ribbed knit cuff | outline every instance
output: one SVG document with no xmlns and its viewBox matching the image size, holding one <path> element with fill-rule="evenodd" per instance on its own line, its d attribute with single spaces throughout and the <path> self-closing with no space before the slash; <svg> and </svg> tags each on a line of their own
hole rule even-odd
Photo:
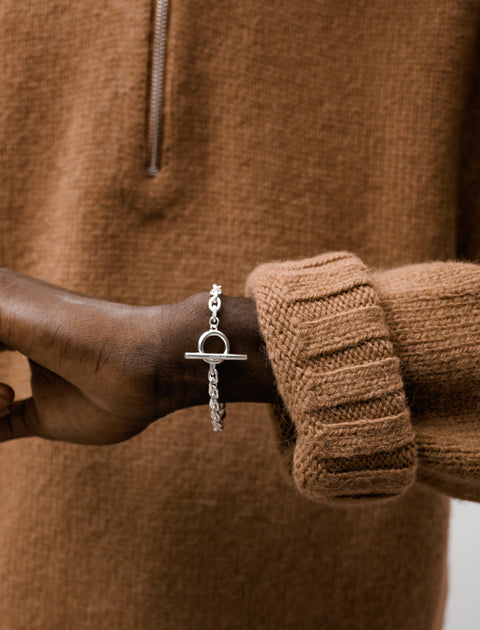
<svg viewBox="0 0 480 630">
<path fill-rule="evenodd" d="M 370 283 L 366 267 L 358 258 L 348 252 L 337 252 L 297 262 L 266 264 L 254 269 L 247 282 L 247 294 L 255 300 L 260 324 L 284 408 L 279 404 L 274 412 L 278 446 L 300 492 L 308 497 L 330 502 L 391 498 L 403 493 L 414 482 L 416 466 L 416 448 L 398 362 L 394 354 L 384 314 L 377 295 Z"/>
</svg>

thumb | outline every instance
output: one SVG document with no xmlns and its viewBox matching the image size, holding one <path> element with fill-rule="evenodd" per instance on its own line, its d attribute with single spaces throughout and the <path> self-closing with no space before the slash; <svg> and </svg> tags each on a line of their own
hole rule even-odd
<svg viewBox="0 0 480 630">
<path fill-rule="evenodd" d="M 4 383 L 0 383 L 0 443 L 15 438 L 26 437 L 30 435 L 25 419 L 25 400 L 14 404 L 14 390 L 8 385 Z"/>
<path fill-rule="evenodd" d="M 0 418 L 7 416 L 11 411 L 14 399 L 14 392 L 12 388 L 8 385 L 0 382 Z"/>
</svg>

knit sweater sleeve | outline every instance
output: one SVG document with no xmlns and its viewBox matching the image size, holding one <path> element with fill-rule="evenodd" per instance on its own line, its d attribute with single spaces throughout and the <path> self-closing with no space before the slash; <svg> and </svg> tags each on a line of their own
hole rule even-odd
<svg viewBox="0 0 480 630">
<path fill-rule="evenodd" d="M 338 504 L 390 499 L 400 495 L 416 480 L 452 496 L 480 502 L 480 265 L 456 262 L 438 262 L 413 265 L 387 271 L 371 271 L 355 255 L 340 251 L 301 261 L 264 264 L 254 270 L 247 281 L 247 294 L 255 299 L 260 325 L 277 382 L 279 402 L 272 410 L 278 448 L 297 489 L 308 498 Z"/>
</svg>

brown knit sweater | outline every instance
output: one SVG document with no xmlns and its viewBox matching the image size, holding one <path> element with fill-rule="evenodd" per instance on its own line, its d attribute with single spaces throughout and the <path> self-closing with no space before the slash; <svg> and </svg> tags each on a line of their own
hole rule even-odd
<svg viewBox="0 0 480 630">
<path fill-rule="evenodd" d="M 272 413 L 264 405 L 230 405 L 224 433 L 213 434 L 205 408 L 185 410 L 159 421 L 134 439 L 111 447 L 87 447 L 30 439 L 2 444 L 0 462 L 0 630 L 100 629 L 223 630 L 277 629 L 440 630 L 446 593 L 446 549 L 450 495 L 480 501 L 480 270 L 480 151 L 480 80 L 476 46 L 480 15 L 479 0 L 373 1 L 170 2 L 160 172 L 153 180 L 146 177 L 147 129 L 152 8 L 150 0 L 67 3 L 57 0 L 29 3 L 1 2 L 0 151 L 0 264 L 66 287 L 115 301 L 142 304 L 173 302 L 220 282 L 227 293 L 253 295 L 281 398 Z M 28 394 L 28 371 L 23 357 L 2 354 L 0 379 L 14 385 L 18 395 Z"/>
</svg>

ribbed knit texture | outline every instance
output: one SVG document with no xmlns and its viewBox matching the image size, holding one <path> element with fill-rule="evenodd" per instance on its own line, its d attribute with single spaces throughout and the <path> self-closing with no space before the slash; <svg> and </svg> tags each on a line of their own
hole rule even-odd
<svg viewBox="0 0 480 630">
<path fill-rule="evenodd" d="M 413 265 L 389 271 L 372 273 L 370 277 L 385 312 L 396 354 L 399 358 L 415 425 L 420 464 L 418 478 L 453 496 L 476 501 L 480 500 L 480 441 L 479 424 L 480 394 L 480 266 L 466 263 L 437 262 L 423 265 Z"/>
<path fill-rule="evenodd" d="M 370 283 L 366 268 L 358 258 L 340 251 L 300 262 L 263 265 L 257 268 L 249 278 L 246 291 L 256 299 L 259 319 L 281 397 L 295 426 L 295 445 L 291 467 L 297 487 L 308 497 L 330 501 L 349 501 L 391 498 L 404 492 L 415 479 L 416 450 L 398 362 L 394 355 L 384 314 L 377 295 Z"/>
<path fill-rule="evenodd" d="M 395 500 L 329 506 L 317 473 L 307 497 L 295 490 L 281 458 L 303 474 L 325 462 L 325 448 L 309 440 L 308 449 L 301 451 L 294 432 L 297 416 L 309 423 L 297 402 L 290 417 L 271 424 L 268 405 L 228 405 L 225 432 L 213 434 L 207 407 L 181 411 L 154 424 L 136 439 L 112 447 L 88 448 L 30 439 L 0 445 L 0 630 L 440 630 L 447 586 L 448 495 L 480 500 L 479 361 L 476 325 L 479 278 L 472 265 L 431 261 L 480 260 L 480 66 L 475 42 L 479 40 L 479 0 L 170 1 L 161 171 L 155 180 L 145 177 L 152 0 L 0 2 L 0 264 L 78 291 L 129 304 L 169 303 L 221 283 L 226 294 L 242 295 L 247 277 L 260 263 L 294 261 L 293 268 L 303 272 L 304 261 L 334 251 L 352 251 L 368 269 L 369 282 L 317 300 L 315 292 L 336 286 L 319 268 L 315 283 L 295 284 L 294 302 L 302 312 L 307 361 L 322 367 L 294 386 L 322 383 L 313 405 L 316 428 L 342 423 L 354 427 L 367 418 L 379 423 L 405 409 L 395 357 L 399 361 L 418 452 L 417 481 Z M 394 371 L 382 371 L 385 407 L 375 401 L 334 402 L 333 407 L 322 400 L 323 374 L 342 374 L 363 363 L 362 347 L 371 347 L 367 364 L 387 360 Z M 28 365 L 13 352 L 0 354 L 0 379 L 13 385 L 19 397 L 29 393 Z M 366 468 L 363 454 L 334 457 L 340 441 L 328 442 L 331 481 L 344 475 L 347 459 L 362 472 Z M 340 396 L 357 398 L 368 389 L 366 376 L 334 385 Z M 274 310 L 290 331 L 285 311 L 295 306 L 278 302 Z M 272 357 L 284 354 L 283 337 L 269 342 Z M 379 331 L 384 313 L 393 349 Z M 358 295 L 359 304 L 344 304 L 337 297 Z M 279 457 L 272 428 L 284 436 Z M 369 448 L 389 438 L 368 434 Z M 375 475 L 389 475 L 377 457 Z M 350 488 L 358 477 L 346 471 Z M 366 333 L 379 340 L 356 341 Z"/>
<path fill-rule="evenodd" d="M 409 266 L 385 272 L 370 272 L 354 255 L 339 252 L 301 261 L 261 265 L 250 275 L 246 290 L 255 298 L 260 321 L 283 404 L 272 410 L 278 448 L 301 493 L 319 500 L 386 498 L 401 492 L 412 482 L 417 447 L 420 461 L 419 478 L 459 498 L 478 500 L 480 485 L 479 469 L 480 439 L 477 428 L 480 397 L 480 266 L 448 262 Z M 401 377 L 406 381 L 415 427 L 414 438 Z M 462 418 L 454 425 L 445 419 Z"/>
</svg>

